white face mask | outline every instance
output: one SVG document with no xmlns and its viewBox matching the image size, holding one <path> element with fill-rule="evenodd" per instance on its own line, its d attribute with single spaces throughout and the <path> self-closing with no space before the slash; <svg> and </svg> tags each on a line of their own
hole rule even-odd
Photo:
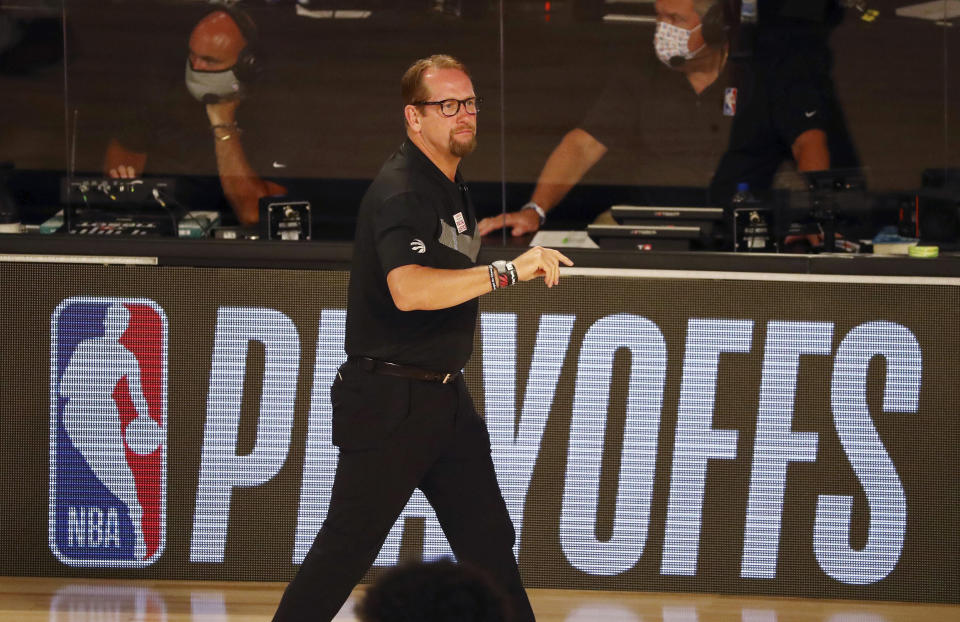
<svg viewBox="0 0 960 622">
<path fill-rule="evenodd" d="M 186 65 L 185 76 L 186 87 L 193 97 L 205 104 L 213 103 L 241 97 L 245 94 L 244 86 L 236 76 L 232 67 L 222 71 L 198 71 L 193 69 L 188 58 Z"/>
<path fill-rule="evenodd" d="M 692 51 L 689 48 L 689 40 L 693 32 L 701 27 L 701 24 L 689 30 L 658 20 L 654 38 L 654 45 L 657 57 L 666 65 L 673 68 L 678 67 L 685 61 L 694 58 L 704 46 Z"/>
</svg>

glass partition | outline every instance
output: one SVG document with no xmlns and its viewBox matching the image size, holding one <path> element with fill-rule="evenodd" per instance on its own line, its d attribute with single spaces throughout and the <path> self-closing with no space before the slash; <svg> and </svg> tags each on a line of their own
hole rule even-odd
<svg viewBox="0 0 960 622">
<path fill-rule="evenodd" d="M 2 225 L 19 221 L 33 232 L 68 204 L 157 209 L 182 223 L 188 212 L 220 212 L 200 230 L 210 235 L 222 227 L 259 237 L 265 232 L 257 199 L 242 206 L 243 184 L 256 184 L 260 195 L 310 203 L 313 239 L 349 238 L 357 205 L 366 185 L 404 136 L 398 78 L 413 60 L 436 52 L 450 53 L 467 63 L 484 104 L 479 120 L 479 148 L 462 165 L 481 217 L 502 215 L 487 242 L 496 243 L 498 226 L 529 235 L 537 229 L 582 229 L 591 222 L 653 226 L 645 217 L 609 211 L 612 206 L 718 207 L 716 236 L 694 248 L 733 248 L 741 212 L 769 213 L 777 243 L 748 250 L 791 250 L 782 240 L 792 232 L 800 250 L 816 250 L 834 230 L 851 241 L 872 237 L 886 224 L 901 238 L 937 238 L 945 245 L 956 241 L 960 150 L 956 70 L 960 0 L 571 0 L 265 0 L 229 4 L 230 17 L 202 26 L 223 3 L 176 0 L 12 0 L 0 5 L 0 156 L 5 186 Z M 152 179 L 117 199 L 118 181 L 93 193 L 97 179 Z M 219 35 L 229 61 L 193 48 L 216 44 Z M 222 89 L 242 92 L 234 103 L 210 103 Z M 675 227 L 690 219 L 682 213 L 668 223 Z"/>
<path fill-rule="evenodd" d="M 960 3 L 869 0 L 585 0 L 562 3 L 538 3 L 537 10 L 514 10 L 505 27 L 507 180 L 518 186 L 505 209 L 518 210 L 531 200 L 548 213 L 547 221 L 559 227 L 582 227 L 584 222 L 621 223 L 654 228 L 688 224 L 701 213 L 610 210 L 611 206 L 719 206 L 716 238 L 696 247 L 733 247 L 738 230 L 737 214 L 770 219 L 771 235 L 757 250 L 824 250 L 826 238 L 843 241 L 828 250 L 860 250 L 862 240 L 891 224 L 897 236 L 955 242 L 958 155 L 956 107 L 957 74 L 948 68 L 959 50 L 954 25 L 960 15 Z M 954 207 L 949 233 L 919 232 L 925 186 L 939 185 L 941 205 Z M 536 220 L 528 210 L 519 230 Z M 634 238 L 619 247 L 638 246 Z"/>
<path fill-rule="evenodd" d="M 58 184 L 61 177 L 92 184 L 71 197 L 86 207 L 108 203 L 110 193 L 124 209 L 156 208 L 159 201 L 181 218 L 184 212 L 218 210 L 224 225 L 244 225 L 256 233 L 257 199 L 265 194 L 310 202 L 316 238 L 350 236 L 355 211 L 367 183 L 404 138 L 400 77 L 413 60 L 436 53 L 452 54 L 470 67 L 477 90 L 491 105 L 484 107 L 480 147 L 464 166 L 467 179 L 498 186 L 501 173 L 499 139 L 500 16 L 496 3 L 460 1 L 387 2 L 383 0 L 220 3 L 203 2 L 70 0 L 44 7 L 49 21 L 61 24 L 66 35 L 59 59 L 4 76 L 17 94 L 6 100 L 4 124 L 16 139 L 5 144 L 0 159 L 13 162 L 18 172 L 41 171 Z M 127 183 L 121 197 L 117 181 L 101 192 L 94 178 L 146 180 L 139 188 Z M 45 208 L 55 207 L 60 197 L 47 196 Z M 138 188 L 155 189 L 160 184 L 159 198 Z M 249 186 L 259 186 L 251 207 Z M 499 191 L 491 195 L 499 210 Z"/>
</svg>

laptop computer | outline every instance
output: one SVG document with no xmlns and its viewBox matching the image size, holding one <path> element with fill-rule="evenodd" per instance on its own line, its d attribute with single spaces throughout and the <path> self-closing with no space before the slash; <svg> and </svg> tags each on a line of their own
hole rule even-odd
<svg viewBox="0 0 960 622">
<path fill-rule="evenodd" d="M 639 250 L 692 250 L 695 242 L 705 237 L 707 233 L 701 223 L 694 223 L 681 225 L 664 223 L 651 225 L 608 225 L 592 224 L 587 226 L 587 233 L 601 248 Z"/>
</svg>

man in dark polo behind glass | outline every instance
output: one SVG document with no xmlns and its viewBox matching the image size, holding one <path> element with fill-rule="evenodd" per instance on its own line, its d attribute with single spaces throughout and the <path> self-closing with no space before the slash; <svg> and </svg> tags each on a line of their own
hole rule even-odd
<svg viewBox="0 0 960 622">
<path fill-rule="evenodd" d="M 652 205 L 726 205 L 740 182 L 748 182 L 751 190 L 768 190 L 781 163 L 792 160 L 798 171 L 856 167 L 860 164 L 832 83 L 827 35 L 832 25 L 783 17 L 780 9 L 791 0 L 764 0 L 759 4 L 762 34 L 750 59 L 730 60 L 741 11 L 741 0 L 655 0 L 657 23 L 652 46 L 644 41 L 641 52 L 628 53 L 629 63 L 616 65 L 609 82 L 580 126 L 567 133 L 546 160 L 529 202 L 519 210 L 482 219 L 480 226 L 482 236 L 507 226 L 515 237 L 539 230 L 551 210 L 612 150 L 625 181 L 644 188 L 626 201 Z M 818 0 L 825 13 L 837 0 Z M 703 191 L 678 193 L 677 186 Z"/>
<path fill-rule="evenodd" d="M 333 442 L 341 449 L 327 517 L 301 568 L 287 588 L 274 618 L 275 622 L 331 620 L 368 568 L 416 487 L 429 499 L 457 559 L 486 573 L 506 595 L 512 610 L 510 620 L 534 620 L 512 549 L 516 535 L 496 478 L 485 424 L 477 413 L 460 374 L 472 350 L 480 294 L 541 276 L 549 288 L 559 282 L 559 264 L 573 265 L 567 257 L 552 249 L 533 248 L 512 260 L 476 267 L 479 239 L 473 206 L 459 170 L 460 160 L 474 149 L 479 101 L 465 67 L 453 57 L 437 55 L 413 63 L 401 81 L 407 139 L 383 166 L 364 197 L 359 210 L 348 298 L 345 344 L 348 360 L 339 370 L 331 389 L 333 409 Z"/>
<path fill-rule="evenodd" d="M 266 196 L 287 194 L 286 188 L 261 176 L 277 158 L 286 161 L 286 153 L 278 149 L 275 138 L 266 137 L 263 120 L 269 114 L 262 99 L 251 97 L 257 69 L 258 34 L 256 25 L 249 15 L 238 8 L 218 4 L 197 22 L 189 37 L 189 53 L 184 67 L 182 61 L 165 63 L 153 72 L 147 70 L 138 105 L 121 111 L 122 127 L 118 135 L 111 138 L 104 156 L 103 171 L 112 178 L 136 178 L 144 173 L 185 176 L 218 174 L 219 188 L 204 181 L 181 179 L 179 184 L 186 187 L 182 199 L 189 204 L 206 208 L 218 205 L 223 197 L 241 225 L 255 226 L 259 220 L 259 200 Z M 245 137 L 237 118 L 241 103 L 246 110 L 254 138 Z"/>
</svg>

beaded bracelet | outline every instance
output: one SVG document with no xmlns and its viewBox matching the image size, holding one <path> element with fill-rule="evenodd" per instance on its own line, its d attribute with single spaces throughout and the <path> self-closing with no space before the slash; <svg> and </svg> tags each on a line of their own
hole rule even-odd
<svg viewBox="0 0 960 622">
<path fill-rule="evenodd" d="M 492 263 L 491 267 L 497 274 L 498 287 L 504 287 L 515 284 L 519 281 L 517 271 L 512 261 L 498 260 Z"/>
</svg>

